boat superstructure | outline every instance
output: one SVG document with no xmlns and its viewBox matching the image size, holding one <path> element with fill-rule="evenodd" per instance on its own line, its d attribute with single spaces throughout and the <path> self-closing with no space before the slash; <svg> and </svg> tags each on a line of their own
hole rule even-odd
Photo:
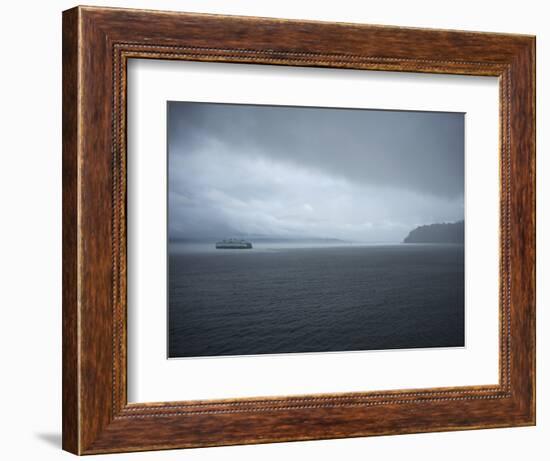
<svg viewBox="0 0 550 461">
<path fill-rule="evenodd" d="M 241 239 L 225 239 L 216 243 L 216 249 L 252 249 L 252 243 Z"/>
</svg>

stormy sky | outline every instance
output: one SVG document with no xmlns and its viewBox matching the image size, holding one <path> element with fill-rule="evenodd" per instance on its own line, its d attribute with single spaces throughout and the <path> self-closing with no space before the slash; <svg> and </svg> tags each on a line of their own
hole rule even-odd
<svg viewBox="0 0 550 461">
<path fill-rule="evenodd" d="M 395 111 L 168 102 L 169 203 L 169 238 L 206 240 L 235 237 L 332 238 L 361 242 L 399 242 L 417 225 L 464 220 L 464 113 Z"/>
</svg>

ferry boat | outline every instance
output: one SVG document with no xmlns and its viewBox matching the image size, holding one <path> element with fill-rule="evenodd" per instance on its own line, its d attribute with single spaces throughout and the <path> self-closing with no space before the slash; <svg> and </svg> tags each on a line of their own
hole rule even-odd
<svg viewBox="0 0 550 461">
<path fill-rule="evenodd" d="M 236 239 L 226 239 L 215 243 L 216 249 L 252 249 L 252 243 L 248 242 L 244 240 Z"/>
</svg>

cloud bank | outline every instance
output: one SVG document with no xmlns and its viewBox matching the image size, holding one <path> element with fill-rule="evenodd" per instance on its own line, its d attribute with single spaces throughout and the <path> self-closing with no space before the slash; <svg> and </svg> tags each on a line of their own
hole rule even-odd
<svg viewBox="0 0 550 461">
<path fill-rule="evenodd" d="M 401 241 L 413 227 L 423 224 L 464 220 L 464 114 L 452 113 L 308 108 L 177 102 L 170 102 L 168 106 L 169 202 L 169 239 L 211 239 L 252 236 L 295 238 L 333 238 L 364 242 L 384 242 Z"/>
</svg>

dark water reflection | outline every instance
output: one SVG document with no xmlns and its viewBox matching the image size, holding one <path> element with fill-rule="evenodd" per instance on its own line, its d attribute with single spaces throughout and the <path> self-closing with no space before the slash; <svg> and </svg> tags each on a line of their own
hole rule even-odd
<svg viewBox="0 0 550 461">
<path fill-rule="evenodd" d="M 407 348 L 464 346 L 464 245 L 405 245 L 367 246 L 345 245 L 302 248 L 257 248 L 253 250 L 211 250 L 172 248 L 169 263 L 169 357 L 181 357 L 365 350 Z"/>
</svg>

